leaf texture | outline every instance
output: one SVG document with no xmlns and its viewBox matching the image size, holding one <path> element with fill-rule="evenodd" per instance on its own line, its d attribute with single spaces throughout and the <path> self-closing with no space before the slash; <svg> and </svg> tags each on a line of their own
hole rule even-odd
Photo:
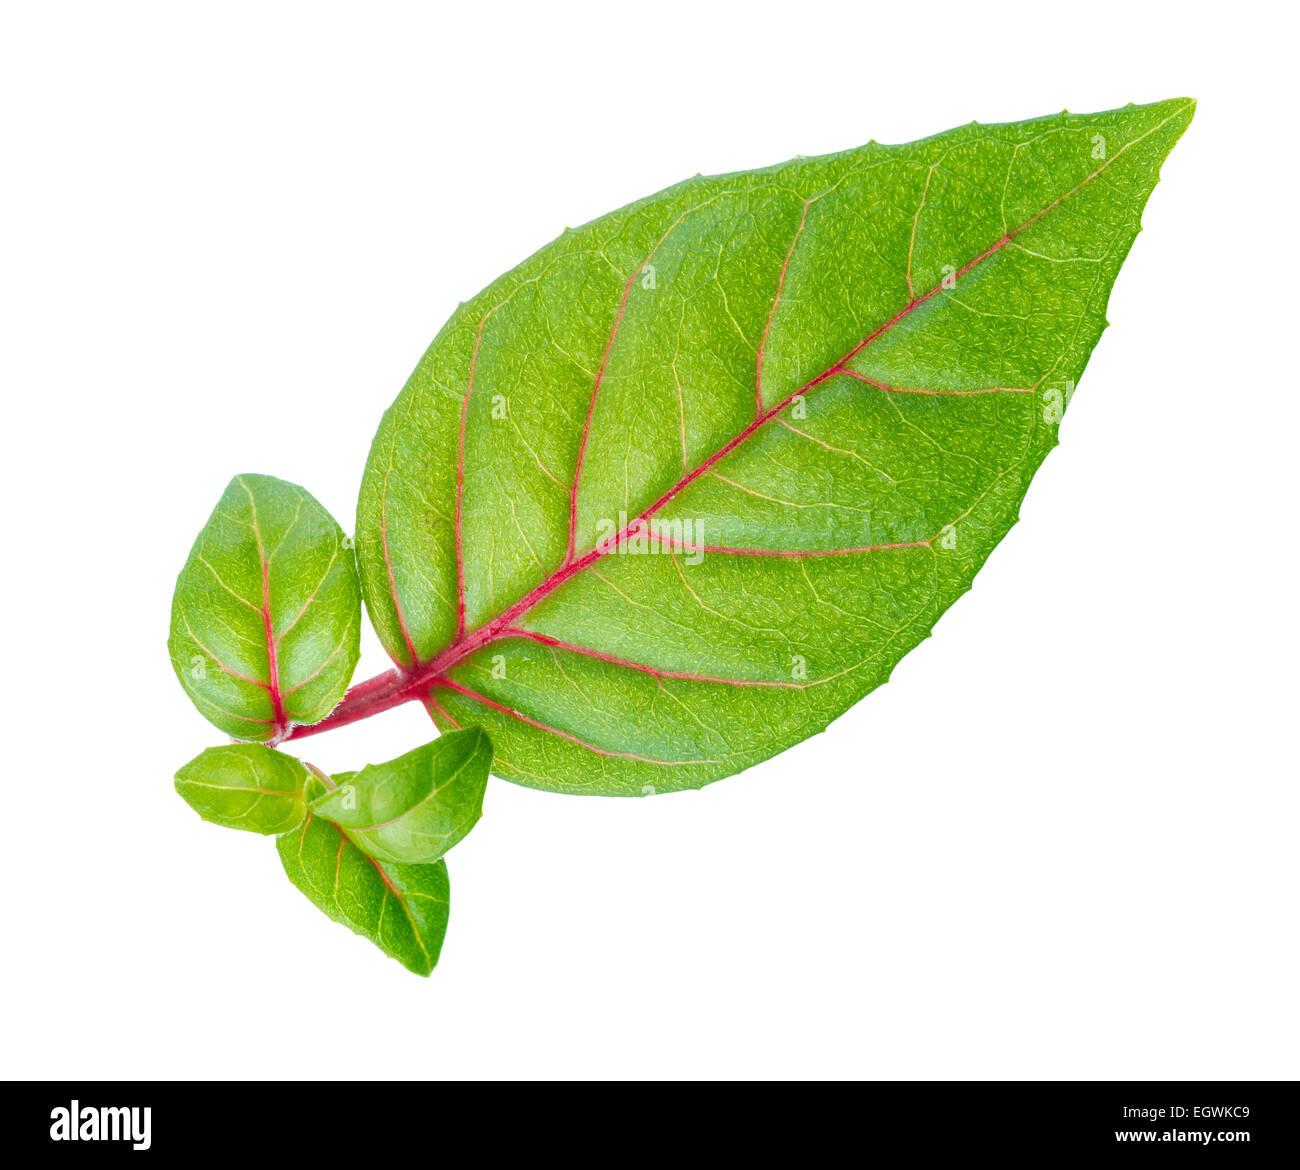
<svg viewBox="0 0 1300 1170">
<path fill-rule="evenodd" d="M 216 726 L 236 739 L 278 742 L 293 723 L 311 724 L 324 718 L 342 697 L 359 658 L 360 594 L 355 559 L 337 522 L 302 488 L 268 476 L 242 475 L 234 477 L 195 543 L 176 584 L 168 648 L 179 680 L 197 708 Z"/>
<path fill-rule="evenodd" d="M 177 791 L 203 819 L 223 826 L 270 835 L 282 834 L 295 828 L 304 816 L 303 790 L 311 774 L 300 760 L 255 743 L 241 743 L 206 749 L 176 773 L 175 786 Z"/>
<path fill-rule="evenodd" d="M 740 174 L 695 178 L 562 236 L 456 310 L 381 423 L 364 476 L 358 515 L 358 554 L 366 603 L 389 655 L 428 688 L 427 705 L 441 727 L 482 723 L 495 743 L 497 773 L 524 784 L 565 792 L 628 795 L 698 786 L 750 766 L 816 732 L 880 683 L 962 592 L 1015 519 L 1030 478 L 1056 440 L 1061 413 L 1105 324 L 1105 304 L 1164 159 L 1191 119 L 1195 103 L 1182 99 L 1102 113 L 960 129 L 905 146 L 876 146 Z"/>
<path fill-rule="evenodd" d="M 392 862 L 425 863 L 435 861 L 465 837 L 479 820 L 492 759 L 491 741 L 479 727 L 450 732 L 388 763 L 367 766 L 356 773 L 335 775 L 336 787 L 312 802 L 312 812 L 343 827 L 350 839 L 372 858 Z"/>
<path fill-rule="evenodd" d="M 327 916 L 365 938 L 413 972 L 427 977 L 436 966 L 447 927 L 449 908 L 449 881 L 445 861 L 416 865 L 387 863 L 367 856 L 349 838 L 340 826 L 309 812 L 298 829 L 277 839 L 277 849 L 287 877 Z"/>
</svg>

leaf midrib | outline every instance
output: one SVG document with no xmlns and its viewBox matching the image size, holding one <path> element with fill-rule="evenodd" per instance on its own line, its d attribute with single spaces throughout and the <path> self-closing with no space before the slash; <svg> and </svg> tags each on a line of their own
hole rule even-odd
<svg viewBox="0 0 1300 1170">
<path fill-rule="evenodd" d="M 273 716 L 272 733 L 268 741 L 274 747 L 288 731 L 288 724 L 280 682 L 277 641 L 274 635 L 271 609 L 269 576 L 270 556 L 266 550 L 260 528 L 255 497 L 242 476 L 237 476 L 236 480 L 248 498 L 252 527 L 257 547 L 261 574 L 262 592 L 262 606 L 260 612 L 263 622 L 268 660 L 268 681 L 265 685 L 271 699 Z"/>
</svg>

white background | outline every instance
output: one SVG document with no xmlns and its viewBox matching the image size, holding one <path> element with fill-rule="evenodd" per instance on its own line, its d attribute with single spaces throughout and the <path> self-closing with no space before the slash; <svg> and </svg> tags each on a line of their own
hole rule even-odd
<svg viewBox="0 0 1300 1170">
<path fill-rule="evenodd" d="M 1291 30 L 1276 26 L 1284 7 L 1237 3 L 1223 20 L 1154 5 L 689 3 L 518 6 L 7 4 L 0 25 L 3 245 L 0 267 L 5 517 L 2 1074 L 11 1077 L 1293 1077 L 1300 1074 L 1297 919 L 1295 305 Z M 220 736 L 193 711 L 171 673 L 165 645 L 171 587 L 192 539 L 232 473 L 258 470 L 303 483 L 349 527 L 362 466 L 379 417 L 452 307 L 558 233 L 681 178 L 993 121 L 1189 95 L 1201 100 L 1196 120 L 1169 160 L 1110 305 L 1108 330 L 1016 526 L 967 595 L 883 687 L 812 742 L 703 792 L 632 801 L 561 797 L 492 782 L 483 822 L 452 856 L 453 914 L 440 968 L 424 982 L 320 914 L 284 878 L 271 841 L 202 824 L 171 789 L 174 769 Z M 339 770 L 401 753 L 430 734 L 423 711 L 411 706 L 308 744 L 315 762 Z M 371 638 L 358 678 L 388 665 Z"/>
</svg>

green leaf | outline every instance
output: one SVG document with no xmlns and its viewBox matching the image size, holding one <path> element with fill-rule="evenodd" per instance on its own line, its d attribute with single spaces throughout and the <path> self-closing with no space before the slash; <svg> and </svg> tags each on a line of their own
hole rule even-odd
<svg viewBox="0 0 1300 1170">
<path fill-rule="evenodd" d="M 303 488 L 265 475 L 235 476 L 197 540 L 178 579 L 173 602 L 169 648 L 178 679 L 200 711 L 218 728 L 237 739 L 278 742 L 293 724 L 311 724 L 324 718 L 342 697 L 359 658 L 360 597 L 354 555 L 333 517 Z"/>
<path fill-rule="evenodd" d="M 331 919 L 354 930 L 413 972 L 427 977 L 436 965 L 447 926 L 449 903 L 449 882 L 445 861 L 428 864 L 396 864 L 371 858 L 354 845 L 340 826 L 309 812 L 297 831 L 280 837 L 276 847 L 289 880 Z"/>
<path fill-rule="evenodd" d="M 440 726 L 479 722 L 492 735 L 499 774 L 527 785 L 572 793 L 631 794 L 695 787 L 750 766 L 818 731 L 880 683 L 962 592 L 1015 519 L 1031 476 L 1056 442 L 1059 418 L 1105 325 L 1105 303 L 1164 159 L 1191 119 L 1195 103 L 1182 99 L 1096 114 L 960 129 L 905 146 L 878 145 L 741 174 L 695 178 L 560 237 L 456 310 L 383 420 L 370 455 L 359 502 L 358 551 L 366 602 L 388 653 L 421 685 Z"/>
<path fill-rule="evenodd" d="M 304 787 L 311 774 L 300 760 L 259 744 L 245 743 L 208 748 L 178 771 L 175 777 L 175 789 L 203 819 L 227 827 L 269 835 L 285 834 L 299 824 L 306 812 L 303 800 Z"/>
<path fill-rule="evenodd" d="M 436 861 L 471 830 L 480 817 L 492 756 L 490 739 L 479 727 L 451 732 L 386 764 L 365 766 L 359 773 L 335 776 L 337 787 L 312 802 L 312 812 L 345 828 L 350 839 L 367 854 L 382 861 L 416 863 Z"/>
</svg>

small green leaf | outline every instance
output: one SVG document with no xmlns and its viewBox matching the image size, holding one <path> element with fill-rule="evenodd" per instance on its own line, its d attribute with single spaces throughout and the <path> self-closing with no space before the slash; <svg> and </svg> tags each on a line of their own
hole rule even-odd
<svg viewBox="0 0 1300 1170">
<path fill-rule="evenodd" d="M 218 728 L 239 740 L 279 742 L 292 724 L 312 724 L 324 718 L 342 697 L 359 658 L 360 593 L 354 555 L 336 521 L 302 488 L 265 475 L 236 475 L 199 536 L 178 579 L 173 602 L 169 648 L 178 679 L 200 711 Z"/>
<path fill-rule="evenodd" d="M 445 862 L 414 865 L 383 862 L 367 856 L 349 838 L 341 827 L 309 812 L 298 830 L 277 839 L 277 850 L 289 880 L 331 919 L 354 930 L 413 972 L 427 977 L 436 965 L 447 927 L 449 907 L 449 881 Z"/>
<path fill-rule="evenodd" d="M 480 817 L 492 759 L 491 741 L 479 726 L 449 733 L 388 763 L 368 766 L 357 773 L 335 776 L 338 786 L 313 802 L 311 811 L 345 828 L 350 839 L 372 857 L 392 862 L 421 863 L 436 861 L 471 830 Z"/>
<path fill-rule="evenodd" d="M 299 824 L 305 813 L 303 790 L 312 775 L 301 761 L 259 744 L 248 743 L 209 748 L 181 768 L 175 775 L 175 789 L 203 819 L 226 827 L 270 835 L 285 834 Z"/>
</svg>

